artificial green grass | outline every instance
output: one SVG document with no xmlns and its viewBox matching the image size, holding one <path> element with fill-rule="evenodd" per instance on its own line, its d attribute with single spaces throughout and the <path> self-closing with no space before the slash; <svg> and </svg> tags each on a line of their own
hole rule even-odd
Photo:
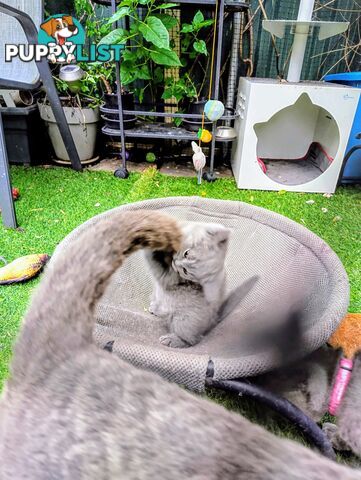
<svg viewBox="0 0 361 480">
<path fill-rule="evenodd" d="M 67 169 L 55 168 L 34 168 L 12 167 L 11 172 L 13 185 L 20 189 L 21 197 L 16 203 L 17 214 L 20 226 L 19 230 L 10 230 L 0 227 L 0 255 L 10 261 L 20 256 L 32 253 L 52 253 L 57 244 L 75 227 L 96 214 L 122 204 L 150 198 L 170 196 L 200 195 L 205 197 L 238 200 L 267 208 L 282 214 L 306 226 L 326 241 L 340 257 L 348 273 L 351 285 L 350 311 L 354 312 L 361 311 L 361 190 L 355 187 L 339 188 L 336 194 L 329 198 L 316 194 L 305 194 L 285 192 L 267 192 L 238 190 L 233 179 L 222 179 L 210 184 L 204 183 L 198 187 L 195 178 L 180 178 L 164 176 L 151 168 L 140 174 L 132 174 L 128 180 L 118 180 L 109 172 L 85 172 L 80 174 Z M 0 287 L 0 389 L 8 373 L 8 366 L 11 354 L 11 348 L 32 291 L 39 280 L 34 280 L 24 284 Z M 314 200 L 313 204 L 305 203 L 309 200 Z"/>
<path fill-rule="evenodd" d="M 64 237 L 68 233 L 85 220 L 103 211 L 124 203 L 140 174 L 131 175 L 127 181 L 119 181 L 112 175 L 104 172 L 94 173 L 86 172 L 80 174 L 67 169 L 57 168 L 31 168 L 13 167 L 11 170 L 12 182 L 20 191 L 20 198 L 16 203 L 17 216 L 20 228 L 16 230 L 6 229 L 0 225 L 0 254 L 9 262 L 18 257 L 33 253 L 52 253 L 57 245 Z M 29 300 L 31 292 L 38 282 L 38 278 L 27 283 L 0 287 L 0 389 L 7 375 L 12 345 L 19 327 L 20 322 Z"/>
</svg>

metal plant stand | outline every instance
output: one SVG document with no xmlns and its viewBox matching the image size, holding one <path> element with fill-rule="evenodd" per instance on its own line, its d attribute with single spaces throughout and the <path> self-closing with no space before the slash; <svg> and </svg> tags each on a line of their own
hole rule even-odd
<svg viewBox="0 0 361 480">
<path fill-rule="evenodd" d="M 122 178 L 127 178 L 129 174 L 126 165 L 126 161 L 125 138 L 149 138 L 181 141 L 182 140 L 197 140 L 197 134 L 182 128 L 163 123 L 145 123 L 138 122 L 134 128 L 128 129 L 124 129 L 124 123 L 123 119 L 124 115 L 129 115 L 168 118 L 180 118 L 184 119 L 189 118 L 201 120 L 202 115 L 192 114 L 129 110 L 123 110 L 122 106 L 121 91 L 120 62 L 116 62 L 116 77 L 118 104 L 119 122 L 119 129 L 115 130 L 106 126 L 102 127 L 102 133 L 111 137 L 119 137 L 121 144 L 121 154 L 122 166 L 115 171 L 115 176 Z M 215 20 L 217 23 L 217 42 L 212 99 L 218 100 L 219 94 L 219 86 L 221 66 L 221 58 L 223 39 L 223 19 L 225 10 L 233 12 L 239 12 L 243 11 L 249 7 L 248 1 L 230 0 L 218 0 L 218 15 Z M 209 154 L 209 171 L 204 173 L 203 178 L 208 181 L 212 181 L 216 180 L 214 169 L 215 146 L 217 139 L 215 138 L 216 122 L 214 122 L 212 129 L 212 139 Z M 214 8 L 216 5 L 216 0 L 176 0 L 176 4 L 197 5 L 207 8 Z M 95 0 L 98 4 L 110 6 L 114 14 L 116 7 L 120 0 Z M 219 119 L 226 122 L 235 119 L 236 115 L 231 115 L 227 114 Z M 102 107 L 102 113 L 114 113 L 114 110 L 107 109 Z M 118 24 L 115 23 L 113 29 L 118 28 Z"/>
</svg>

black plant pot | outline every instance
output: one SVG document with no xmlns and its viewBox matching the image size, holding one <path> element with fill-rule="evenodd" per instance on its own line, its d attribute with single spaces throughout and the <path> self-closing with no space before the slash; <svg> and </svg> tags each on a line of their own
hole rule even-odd
<svg viewBox="0 0 361 480">
<path fill-rule="evenodd" d="M 105 103 L 100 109 L 103 114 L 102 117 L 105 121 L 105 125 L 107 128 L 119 130 L 118 98 L 116 94 L 105 93 L 103 97 Z M 122 110 L 134 110 L 134 96 L 132 92 L 126 92 L 122 94 Z M 124 128 L 127 129 L 134 127 L 136 117 L 132 115 L 123 114 L 123 118 Z M 113 110 L 114 112 L 110 112 L 107 110 Z"/>
<path fill-rule="evenodd" d="M 189 106 L 188 113 L 193 114 L 197 114 L 202 115 L 207 100 L 201 99 L 202 100 L 192 102 Z M 201 128 L 202 124 L 202 120 L 195 118 L 188 118 L 183 120 L 184 126 L 187 130 L 192 131 L 197 131 Z M 204 128 L 211 129 L 213 123 L 206 119 L 205 118 L 204 124 Z"/>
</svg>

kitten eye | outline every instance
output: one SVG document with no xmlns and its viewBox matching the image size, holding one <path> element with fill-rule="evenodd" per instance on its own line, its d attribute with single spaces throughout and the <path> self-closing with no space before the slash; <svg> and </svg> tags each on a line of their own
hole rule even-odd
<svg viewBox="0 0 361 480">
<path fill-rule="evenodd" d="M 189 253 L 189 249 L 185 251 L 183 255 L 185 259 L 186 258 L 187 258 Z"/>
<path fill-rule="evenodd" d="M 183 272 L 186 276 L 188 274 L 187 270 L 183 267 Z"/>
</svg>

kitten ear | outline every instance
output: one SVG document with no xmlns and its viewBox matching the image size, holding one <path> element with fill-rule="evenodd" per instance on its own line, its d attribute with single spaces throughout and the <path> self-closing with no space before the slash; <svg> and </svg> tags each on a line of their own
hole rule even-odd
<svg viewBox="0 0 361 480">
<path fill-rule="evenodd" d="M 207 226 L 207 231 L 208 235 L 220 246 L 223 245 L 227 245 L 231 230 L 221 225 L 214 224 Z"/>
</svg>

